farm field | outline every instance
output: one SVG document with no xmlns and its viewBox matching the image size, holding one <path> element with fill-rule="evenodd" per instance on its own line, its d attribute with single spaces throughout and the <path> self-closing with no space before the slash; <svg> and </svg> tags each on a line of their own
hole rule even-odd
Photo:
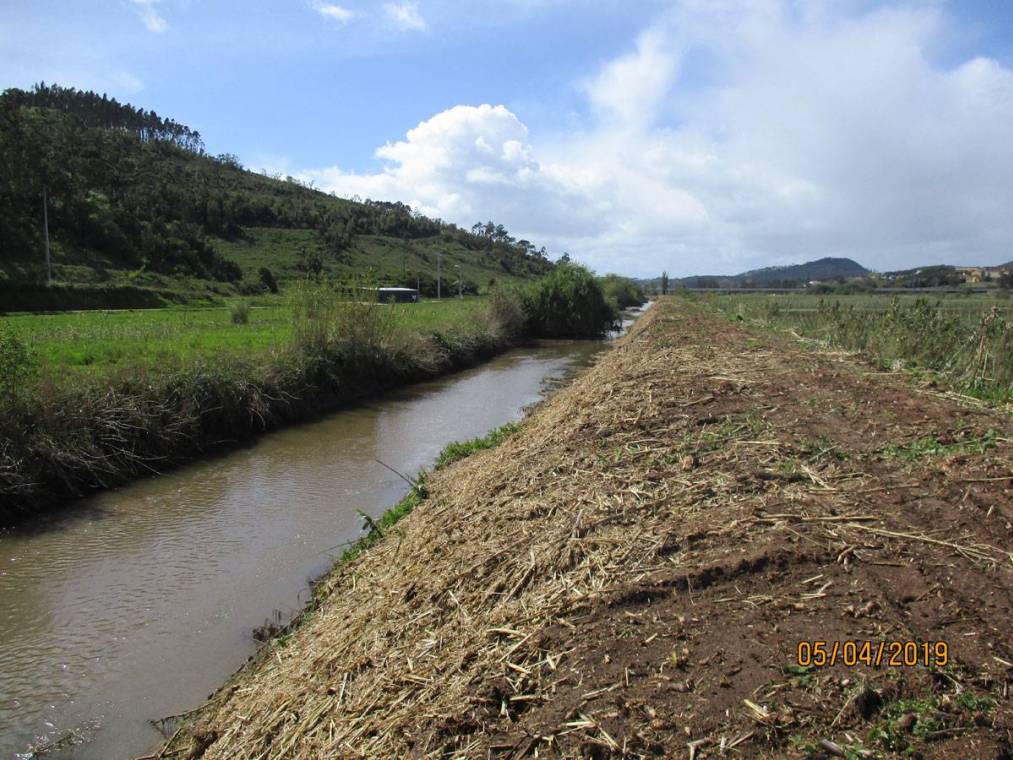
<svg viewBox="0 0 1013 760">
<path fill-rule="evenodd" d="M 883 369 L 903 369 L 922 374 L 926 382 L 947 386 L 974 397 L 1001 402 L 1013 401 L 1013 300 L 999 296 L 849 295 L 775 294 L 750 293 L 701 296 L 704 301 L 735 319 L 786 331 L 822 345 L 862 353 Z"/>
<path fill-rule="evenodd" d="M 576 381 L 547 400 L 496 448 L 474 454 L 428 477 L 404 517 L 315 587 L 315 602 L 296 626 L 267 643 L 259 658 L 226 684 L 163 751 L 187 758 L 367 756 L 546 757 L 1007 757 L 1013 743 L 1013 648 L 1008 623 L 1013 611 L 1013 422 L 1008 414 L 975 401 L 920 388 L 836 350 L 821 350 L 686 299 L 665 299 L 643 317 L 627 338 Z"/>
<path fill-rule="evenodd" d="M 293 307 L 287 300 L 261 297 L 250 307 L 246 324 L 233 324 L 230 306 L 109 311 L 87 311 L 44 314 L 23 314 L 0 317 L 0 330 L 9 329 L 34 351 L 42 366 L 51 370 L 96 373 L 125 366 L 183 362 L 209 357 L 258 355 L 284 347 L 291 340 L 293 329 Z M 484 303 L 485 298 L 472 297 L 463 299 L 426 300 L 416 304 L 391 305 L 397 324 L 409 330 L 440 331 L 473 323 Z"/>
<path fill-rule="evenodd" d="M 758 313 L 768 310 L 774 305 L 783 312 L 803 314 L 820 310 L 820 306 L 838 304 L 844 308 L 853 308 L 858 311 L 877 313 L 889 310 L 894 300 L 903 307 L 909 307 L 919 300 L 926 301 L 948 315 L 956 316 L 964 323 L 976 323 L 994 307 L 1005 318 L 1013 317 L 1013 298 L 995 294 L 972 294 L 966 295 L 946 293 L 937 296 L 922 294 L 855 294 L 847 295 L 802 293 L 796 294 L 728 293 L 708 296 L 727 309 L 727 304 L 741 305 L 747 312 Z"/>
</svg>

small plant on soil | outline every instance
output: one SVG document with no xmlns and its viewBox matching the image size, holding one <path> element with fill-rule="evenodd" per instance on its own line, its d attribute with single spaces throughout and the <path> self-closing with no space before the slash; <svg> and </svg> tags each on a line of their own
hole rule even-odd
<svg viewBox="0 0 1013 760">
<path fill-rule="evenodd" d="M 903 699 L 887 704 L 880 714 L 880 722 L 868 734 L 868 741 L 895 752 L 910 754 L 916 753 L 916 742 L 929 742 L 942 737 L 957 735 L 974 728 L 975 722 L 995 708 L 994 700 L 965 691 L 955 696 L 933 696 L 920 699 Z"/>
<path fill-rule="evenodd" d="M 932 456 L 945 456 L 955 454 L 979 454 L 995 447 L 1000 437 L 998 431 L 989 428 L 981 437 L 948 442 L 944 442 L 933 436 L 926 436 L 907 444 L 891 444 L 883 448 L 881 452 L 884 457 L 905 459 L 909 461 L 915 461 Z"/>
</svg>

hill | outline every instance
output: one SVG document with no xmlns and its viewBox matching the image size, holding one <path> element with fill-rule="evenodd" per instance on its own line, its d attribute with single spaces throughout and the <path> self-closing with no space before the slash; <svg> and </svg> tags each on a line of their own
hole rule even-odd
<svg viewBox="0 0 1013 760">
<path fill-rule="evenodd" d="M 869 270 L 851 259 L 827 257 L 801 264 L 758 269 L 745 272 L 737 276 L 742 282 L 752 282 L 759 286 L 780 283 L 803 283 L 815 280 L 830 280 L 840 278 L 862 277 L 869 274 Z"/>
<path fill-rule="evenodd" d="M 673 278 L 670 282 L 670 287 L 705 288 L 753 287 L 795 287 L 804 285 L 812 281 L 821 281 L 862 277 L 868 275 L 871 271 L 851 259 L 826 257 L 806 263 L 757 269 L 730 276 L 718 275 L 699 275 L 680 278 Z M 648 289 L 657 289 L 660 284 L 659 277 L 641 282 Z"/>
<path fill-rule="evenodd" d="M 53 296 L 45 286 L 43 201 L 46 197 L 54 278 L 74 292 L 95 291 L 98 302 L 123 290 L 157 296 L 156 300 L 179 300 L 269 289 L 271 282 L 322 274 L 337 278 L 366 274 L 384 284 L 420 285 L 425 292 L 435 291 L 438 254 L 442 254 L 443 288 L 472 292 L 487 287 L 491 279 L 531 278 L 552 268 L 545 251 L 524 240 L 515 240 L 502 226 L 489 222 L 468 230 L 417 214 L 405 204 L 330 196 L 292 178 L 271 177 L 246 171 L 234 155 L 207 155 L 199 132 L 174 121 L 96 93 L 42 84 L 31 90 L 8 89 L 0 97 L 0 292 L 4 297 L 0 308 L 17 308 L 13 301 Z"/>
</svg>

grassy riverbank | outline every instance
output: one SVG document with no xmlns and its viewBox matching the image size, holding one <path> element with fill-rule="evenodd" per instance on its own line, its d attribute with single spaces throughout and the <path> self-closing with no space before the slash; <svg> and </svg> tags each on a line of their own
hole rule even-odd
<svg viewBox="0 0 1013 760">
<path fill-rule="evenodd" d="M 1003 685 L 1013 656 L 1004 625 L 1013 588 L 1009 531 L 1013 428 L 1007 416 L 915 392 L 908 384 L 832 353 L 804 349 L 788 337 L 733 322 L 698 304 L 668 299 L 648 312 L 614 351 L 543 404 L 500 445 L 434 472 L 400 520 L 381 529 L 368 550 L 348 558 L 318 587 L 315 611 L 214 697 L 163 749 L 187 760 L 241 757 L 485 757 L 501 755 L 571 757 L 694 755 L 724 747 L 746 756 L 805 758 L 822 752 L 860 757 L 993 757 L 1008 751 L 1013 705 Z M 822 667 L 798 661 L 798 641 L 948 641 L 949 661 L 897 667 L 839 661 Z M 935 449 L 910 445 L 930 437 L 941 443 Z"/>
<path fill-rule="evenodd" d="M 560 267 L 527 289 L 498 289 L 488 299 L 395 306 L 362 301 L 361 291 L 309 285 L 297 289 L 286 307 L 253 308 L 235 316 L 223 311 L 150 312 L 13 317 L 0 325 L 0 522 L 9 522 L 61 501 L 161 470 L 176 463 L 396 386 L 436 376 L 471 364 L 526 339 L 541 337 L 595 337 L 609 328 L 616 316 L 593 275 L 576 267 Z"/>
<path fill-rule="evenodd" d="M 222 352 L 215 357 L 203 351 L 188 359 L 173 355 L 161 366 L 144 357 L 90 374 L 75 373 L 72 382 L 49 373 L 10 384 L 0 407 L 0 429 L 4 442 L 0 452 L 0 519 L 8 521 L 62 500 L 155 472 L 210 449 L 239 442 L 270 429 L 301 420 L 384 389 L 438 375 L 472 364 L 511 345 L 517 333 L 481 313 L 474 321 L 439 330 L 422 330 L 403 327 L 394 310 L 375 304 L 336 302 L 312 307 L 332 310 L 329 314 L 304 313 L 294 320 L 291 339 L 269 351 L 260 353 Z"/>
</svg>

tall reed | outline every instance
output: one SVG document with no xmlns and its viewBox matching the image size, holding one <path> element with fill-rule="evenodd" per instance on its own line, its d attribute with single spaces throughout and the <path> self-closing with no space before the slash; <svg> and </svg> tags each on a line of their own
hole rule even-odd
<svg viewBox="0 0 1013 760">
<path fill-rule="evenodd" d="M 1013 399 L 1013 324 L 994 306 L 982 312 L 976 320 L 968 320 L 923 297 L 906 302 L 894 298 L 885 309 L 858 308 L 854 303 L 845 305 L 842 300 L 820 301 L 814 310 L 785 308 L 791 304 L 775 298 L 761 300 L 722 296 L 711 301 L 731 315 L 793 330 L 832 346 L 865 353 L 886 368 L 911 367 L 931 370 L 945 377 L 959 390 L 984 398 Z"/>
</svg>

